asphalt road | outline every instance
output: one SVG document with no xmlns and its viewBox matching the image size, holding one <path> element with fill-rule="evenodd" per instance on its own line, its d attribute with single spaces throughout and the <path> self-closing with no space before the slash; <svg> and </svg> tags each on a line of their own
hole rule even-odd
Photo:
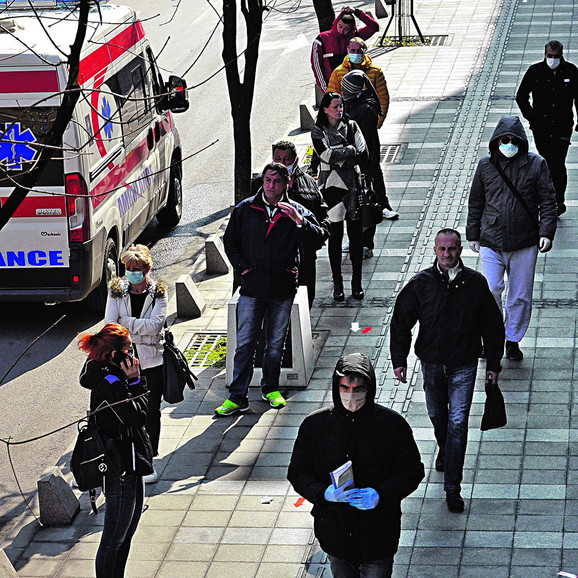
<svg viewBox="0 0 578 578">
<path fill-rule="evenodd" d="M 161 51 L 159 59 L 165 79 L 170 72 L 181 76 L 198 57 L 197 62 L 185 76 L 190 87 L 191 109 L 176 119 L 183 142 L 184 156 L 192 155 L 216 141 L 214 145 L 184 161 L 184 214 L 180 224 L 164 239 L 153 223 L 141 239 L 152 247 L 156 273 L 172 285 L 180 274 L 190 269 L 204 243 L 203 226 L 227 212 L 233 201 L 233 164 L 234 152 L 229 101 L 221 57 L 222 46 L 221 27 L 210 37 L 219 19 L 209 2 L 199 0 L 162 2 L 147 0 L 127 0 L 138 10 L 155 52 Z M 48 307 L 38 304 L 4 304 L 0 327 L 0 379 L 29 344 L 63 315 L 64 319 L 26 353 L 0 384 L 0 439 L 19 441 L 42 435 L 81 417 L 86 409 L 89 394 L 78 385 L 77 378 L 85 356 L 76 349 L 77 333 L 95 328 L 101 321 L 99 316 L 89 313 L 82 304 L 65 304 Z M 313 97 L 313 80 L 309 65 L 309 47 L 318 27 L 312 6 L 293 3 L 277 3 L 266 16 L 260 54 L 252 120 L 252 133 L 254 170 L 259 170 L 270 158 L 270 143 L 298 129 L 298 104 Z M 33 495 L 38 477 L 46 468 L 55 464 L 75 438 L 75 428 L 69 428 L 61 432 L 31 443 L 11 447 L 11 454 L 18 481 L 27 497 Z M 10 467 L 6 445 L 0 442 L 0 540 L 25 507 Z M 238 23 L 240 36 L 243 22 L 241 17 Z"/>
</svg>

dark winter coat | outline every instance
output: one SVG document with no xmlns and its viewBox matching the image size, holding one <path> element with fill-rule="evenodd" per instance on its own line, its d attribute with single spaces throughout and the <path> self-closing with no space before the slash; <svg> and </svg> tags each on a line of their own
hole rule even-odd
<svg viewBox="0 0 578 578">
<path fill-rule="evenodd" d="M 467 267 L 460 261 L 461 270 L 452 282 L 445 280 L 435 261 L 433 266 L 420 272 L 411 279 L 397 297 L 390 328 L 390 348 L 393 367 L 406 367 L 412 339 L 411 330 L 419 320 L 419 331 L 415 346 L 415 354 L 422 361 L 457 367 L 475 363 L 479 357 L 483 341 L 487 357 L 487 370 L 499 372 L 501 368 L 500 363 L 504 349 L 505 330 L 502 315 L 490 290 L 486 278 L 480 273 Z"/>
<path fill-rule="evenodd" d="M 250 270 L 242 276 L 240 294 L 251 297 L 272 297 L 282 299 L 294 296 L 296 292 L 297 282 L 298 251 L 301 244 L 317 249 L 323 245 L 326 233 L 321 227 L 312 213 L 299 204 L 285 196 L 283 200 L 293 205 L 305 219 L 299 228 L 293 220 L 279 211 L 270 220 L 263 198 L 262 189 L 258 194 L 242 201 L 233 210 L 223 238 L 226 254 L 231 264 L 240 276 L 243 271 Z"/>
<path fill-rule="evenodd" d="M 355 562 L 378 560 L 397 551 L 401 525 L 401 501 L 415 490 L 424 476 L 424 469 L 410 426 L 399 414 L 375 403 L 376 385 L 375 374 L 368 357 L 355 352 L 338 360 L 332 384 L 334 406 L 313 413 L 305 419 L 299 429 L 288 471 L 288 478 L 295 490 L 313 504 L 315 534 L 323 550 L 330 555 Z M 373 488 L 379 493 L 379 502 L 376 508 L 369 510 L 360 510 L 346 503 L 327 502 L 323 495 L 331 482 L 330 473 L 348 461 L 352 460 L 355 488 Z M 339 381 L 344 373 L 354 373 L 367 377 L 370 384 L 365 405 L 354 414 L 343 407 L 339 393 Z"/>
<path fill-rule="evenodd" d="M 479 241 L 481 245 L 500 251 L 509 252 L 538 245 L 540 236 L 553 240 L 556 229 L 556 217 L 557 203 L 547 163 L 541 156 L 528 151 L 528 141 L 521 122 L 517 116 L 505 116 L 499 122 L 491 138 L 489 146 L 490 155 L 480 159 L 471 187 L 466 232 L 467 241 Z M 508 160 L 498 149 L 500 138 L 508 134 L 516 136 L 521 142 L 518 153 Z M 532 213 L 531 217 L 506 184 L 496 168 L 497 162 L 503 168 L 504 172 L 524 198 Z"/>
<path fill-rule="evenodd" d="M 516 100 L 522 114 L 529 122 L 532 130 L 545 136 L 570 138 L 574 125 L 574 109 L 578 112 L 578 69 L 574 64 L 567 62 L 562 57 L 558 68 L 554 70 L 550 69 L 545 60 L 530 66 L 524 76 L 516 94 Z M 532 105 L 529 100 L 531 93 L 532 97 Z"/>
<path fill-rule="evenodd" d="M 130 383 L 121 368 L 87 359 L 80 375 L 80 385 L 91 391 L 90 400 L 90 411 L 94 412 L 98 409 L 123 400 L 131 400 L 98 412 L 94 418 L 97 428 L 102 435 L 112 441 L 112 446 L 108 446 L 109 451 L 120 460 L 122 471 L 144 476 L 153 472 L 153 452 L 151 443 L 144 427 L 148 408 L 148 395 L 140 396 L 147 392 L 145 376 L 141 376 L 139 381 Z"/>
</svg>

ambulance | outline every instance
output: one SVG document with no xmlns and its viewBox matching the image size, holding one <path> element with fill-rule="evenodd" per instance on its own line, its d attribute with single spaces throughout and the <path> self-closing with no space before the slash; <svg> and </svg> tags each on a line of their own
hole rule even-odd
<svg viewBox="0 0 578 578">
<path fill-rule="evenodd" d="M 95 311 L 104 311 L 108 281 L 120 272 L 119 256 L 155 217 L 163 228 L 170 229 L 178 224 L 182 211 L 182 150 L 173 115 L 189 108 L 185 81 L 173 75 L 164 82 L 142 25 L 132 8 L 93 1 L 80 61 L 80 96 L 59 146 L 49 164 L 17 210 L 0 233 L 0 301 L 30 301 L 52 303 L 84 300 Z M 68 78 L 67 57 L 78 29 L 78 0 L 0 0 L 0 204 L 4 204 L 22 175 L 33 167 L 45 136 L 54 122 Z"/>
</svg>

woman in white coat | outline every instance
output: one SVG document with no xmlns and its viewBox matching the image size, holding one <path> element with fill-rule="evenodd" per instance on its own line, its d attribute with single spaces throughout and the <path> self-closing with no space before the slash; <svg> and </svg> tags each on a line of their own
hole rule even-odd
<svg viewBox="0 0 578 578">
<path fill-rule="evenodd" d="M 162 332 L 167 314 L 168 303 L 167 286 L 163 281 L 156 281 L 149 277 L 152 265 L 152 260 L 149 249 L 143 245 L 133 245 L 121 255 L 121 261 L 125 267 L 125 277 L 113 279 L 110 284 L 104 319 L 108 323 L 117 323 L 129 330 L 136 356 L 139 360 L 141 372 L 146 378 L 149 391 L 149 404 L 146 422 L 146 429 L 152 443 L 154 456 L 158 455 L 161 421 L 161 404 L 164 385 Z M 145 478 L 145 483 L 153 483 L 159 478 L 156 470 Z"/>
</svg>

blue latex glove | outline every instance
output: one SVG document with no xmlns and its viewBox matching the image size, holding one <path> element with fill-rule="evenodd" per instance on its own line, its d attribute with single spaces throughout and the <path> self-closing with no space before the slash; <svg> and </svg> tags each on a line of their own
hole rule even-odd
<svg viewBox="0 0 578 578">
<path fill-rule="evenodd" d="M 379 494 L 374 488 L 362 488 L 360 489 L 352 489 L 345 492 L 346 497 L 349 504 L 361 510 L 367 510 L 375 508 L 379 502 Z"/>
<path fill-rule="evenodd" d="M 348 502 L 346 495 L 348 487 L 353 483 L 350 481 L 339 488 L 336 489 L 332 483 L 325 491 L 324 496 L 327 501 L 334 502 Z"/>
</svg>

